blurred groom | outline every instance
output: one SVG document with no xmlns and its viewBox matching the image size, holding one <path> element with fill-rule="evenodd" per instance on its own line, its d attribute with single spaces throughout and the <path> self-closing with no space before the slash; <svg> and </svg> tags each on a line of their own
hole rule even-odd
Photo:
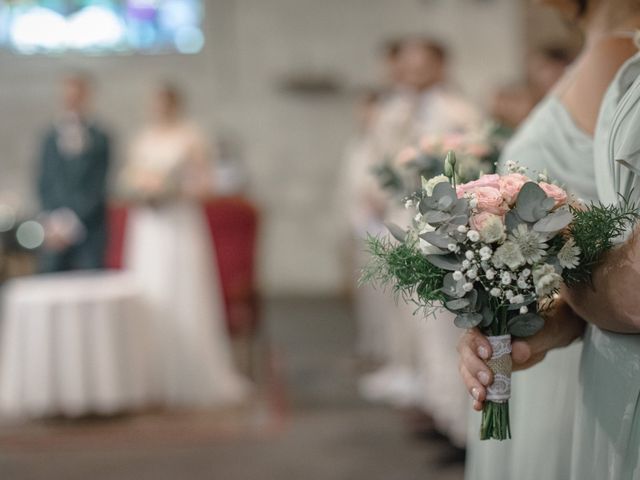
<svg viewBox="0 0 640 480">
<path fill-rule="evenodd" d="M 89 110 L 92 88 L 90 78 L 75 72 L 65 78 L 62 85 L 63 108 L 57 119 L 47 132 L 41 146 L 37 186 L 45 235 L 45 242 L 40 254 L 38 267 L 40 273 L 103 268 L 106 244 L 106 184 L 110 158 L 110 143 L 107 134 L 91 119 Z"/>
</svg>

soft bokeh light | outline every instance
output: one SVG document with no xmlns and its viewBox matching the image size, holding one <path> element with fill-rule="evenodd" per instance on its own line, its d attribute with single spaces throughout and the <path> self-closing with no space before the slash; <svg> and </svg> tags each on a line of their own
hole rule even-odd
<svg viewBox="0 0 640 480">
<path fill-rule="evenodd" d="M 45 234 L 43 226 L 36 221 L 26 221 L 19 226 L 16 232 L 16 238 L 19 244 L 24 248 L 31 250 L 35 249 L 41 246 L 44 242 Z"/>
</svg>

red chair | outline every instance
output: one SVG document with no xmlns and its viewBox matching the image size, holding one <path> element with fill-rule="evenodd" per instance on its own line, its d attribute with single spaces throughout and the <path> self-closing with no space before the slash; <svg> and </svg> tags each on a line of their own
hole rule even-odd
<svg viewBox="0 0 640 480">
<path fill-rule="evenodd" d="M 258 307 L 259 303 L 256 285 L 256 256 L 258 221 L 257 209 L 250 202 L 240 197 L 229 197 L 214 200 L 205 204 L 205 211 L 211 230 L 214 241 L 218 268 L 225 300 L 229 330 L 232 336 L 243 336 L 254 333 L 258 326 L 259 311 Z"/>
<path fill-rule="evenodd" d="M 238 197 L 232 197 L 212 200 L 203 205 L 214 242 L 218 268 L 225 303 L 228 327 L 231 335 L 237 337 L 244 337 L 255 333 L 258 326 L 259 310 L 259 301 L 257 292 L 255 271 L 258 222 L 258 213 L 254 206 L 245 199 Z M 106 256 L 106 267 L 116 269 L 122 268 L 124 240 L 127 220 L 127 207 L 122 205 L 112 205 L 108 211 L 109 231 L 109 238 Z"/>
</svg>

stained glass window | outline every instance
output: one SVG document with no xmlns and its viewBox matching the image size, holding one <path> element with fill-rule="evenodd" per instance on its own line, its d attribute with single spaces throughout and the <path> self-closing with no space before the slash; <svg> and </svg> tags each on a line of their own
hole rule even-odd
<svg viewBox="0 0 640 480">
<path fill-rule="evenodd" d="M 203 2 L 199 0 L 45 0 L 38 1 L 17 0 L 0 0 L 0 44 L 22 54 L 52 54 L 72 51 L 97 54 L 125 52 L 163 53 L 167 52 L 198 53 L 205 43 L 202 28 Z"/>
</svg>

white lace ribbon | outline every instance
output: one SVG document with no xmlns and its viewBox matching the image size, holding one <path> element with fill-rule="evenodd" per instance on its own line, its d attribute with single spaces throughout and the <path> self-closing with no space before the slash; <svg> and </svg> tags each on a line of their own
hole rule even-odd
<svg viewBox="0 0 640 480">
<path fill-rule="evenodd" d="M 490 401 L 501 403 L 509 400 L 511 395 L 511 375 L 512 369 L 511 350 L 511 335 L 503 335 L 501 336 L 493 336 L 487 337 L 490 343 L 493 351 L 491 359 L 487 362 L 494 375 L 494 379 L 493 384 L 488 387 L 486 399 Z"/>
</svg>

